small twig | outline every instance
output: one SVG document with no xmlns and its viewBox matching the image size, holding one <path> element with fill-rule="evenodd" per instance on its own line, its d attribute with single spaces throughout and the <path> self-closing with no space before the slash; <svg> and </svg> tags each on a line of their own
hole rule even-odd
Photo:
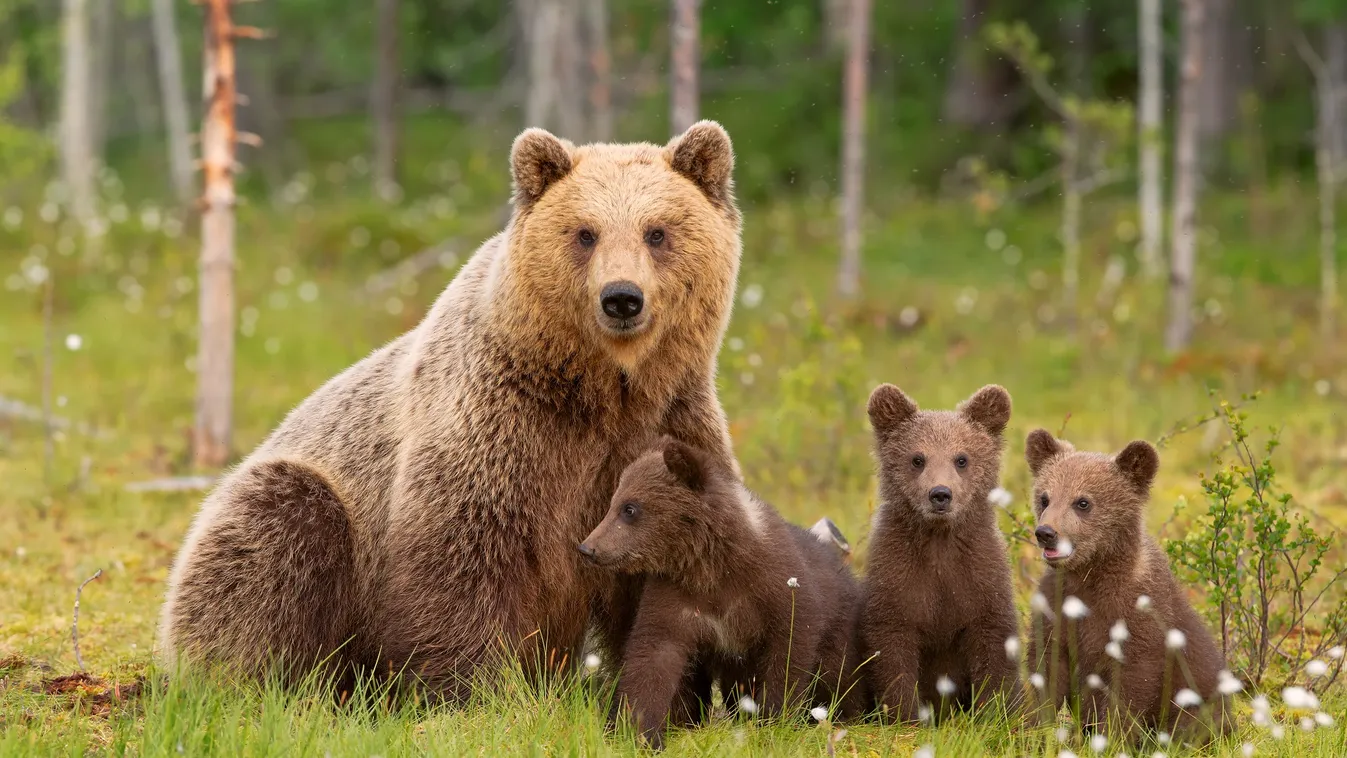
<svg viewBox="0 0 1347 758">
<path fill-rule="evenodd" d="M 176 492 L 202 490 L 209 489 L 216 481 L 215 477 L 205 476 L 190 476 L 186 477 L 171 477 L 139 482 L 127 483 L 124 488 L 127 492 Z"/>
<path fill-rule="evenodd" d="M 78 626 L 81 593 L 85 586 L 91 582 L 100 578 L 103 572 L 101 568 L 79 585 L 77 589 L 73 615 L 72 632 L 72 639 L 76 660 L 80 670 L 84 671 L 85 667 L 81 654 L 79 645 Z"/>
</svg>

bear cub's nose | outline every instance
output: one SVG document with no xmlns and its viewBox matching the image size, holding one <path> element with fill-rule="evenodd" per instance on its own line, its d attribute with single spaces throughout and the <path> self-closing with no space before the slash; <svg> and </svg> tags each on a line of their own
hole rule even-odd
<svg viewBox="0 0 1347 758">
<path fill-rule="evenodd" d="M 593 548 L 586 543 L 581 542 L 578 547 L 579 552 L 587 558 L 593 560 L 595 557 L 595 552 Z"/>
<path fill-rule="evenodd" d="M 1034 533 L 1036 539 L 1040 546 L 1045 549 L 1051 549 L 1055 547 L 1059 536 L 1051 526 L 1038 526 Z"/>
<path fill-rule="evenodd" d="M 621 281 L 608 284 L 603 289 L 600 296 L 601 307 L 606 315 L 616 319 L 630 319 L 640 314 L 643 308 L 643 293 L 639 286 L 629 281 Z"/>
<path fill-rule="evenodd" d="M 938 513 L 947 511 L 952 500 L 952 491 L 947 487 L 942 485 L 932 488 L 928 494 L 928 499 Z"/>
</svg>

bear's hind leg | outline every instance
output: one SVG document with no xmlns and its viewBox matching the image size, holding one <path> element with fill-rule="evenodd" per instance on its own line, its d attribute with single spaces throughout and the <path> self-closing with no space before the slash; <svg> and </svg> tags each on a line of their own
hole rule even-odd
<svg viewBox="0 0 1347 758">
<path fill-rule="evenodd" d="M 275 460 L 250 465 L 212 496 L 220 498 L 209 519 L 196 525 L 175 566 L 162 619 L 161 640 L 170 656 L 224 665 L 234 671 L 255 677 L 277 672 L 291 685 L 321 663 L 325 672 L 348 678 L 349 651 L 340 650 L 353 632 L 355 612 L 353 536 L 346 510 L 330 483 L 311 467 L 293 461 Z"/>
</svg>

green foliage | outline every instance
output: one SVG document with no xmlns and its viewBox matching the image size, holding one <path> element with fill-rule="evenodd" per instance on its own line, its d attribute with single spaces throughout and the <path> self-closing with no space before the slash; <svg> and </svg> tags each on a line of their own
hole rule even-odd
<svg viewBox="0 0 1347 758">
<path fill-rule="evenodd" d="M 1248 428 L 1248 413 L 1222 399 L 1213 415 L 1204 420 L 1224 424 L 1232 437 L 1225 449 L 1233 459 L 1223 463 L 1217 458 L 1218 471 L 1200 479 L 1207 510 L 1188 519 L 1184 537 L 1166 541 L 1165 548 L 1184 578 L 1205 589 L 1206 610 L 1218 628 L 1227 661 L 1240 676 L 1259 687 L 1273 670 L 1289 681 L 1298 678 L 1307 662 L 1347 639 L 1347 597 L 1337 583 L 1347 569 L 1329 569 L 1324 563 L 1334 552 L 1334 535 L 1320 533 L 1305 515 L 1291 508 L 1292 494 L 1279 490 L 1273 456 L 1279 442 L 1274 429 L 1257 453 Z M 1181 501 L 1175 513 L 1177 519 L 1187 515 Z M 1340 549 L 1334 565 L 1342 566 Z"/>
<path fill-rule="evenodd" d="M 19 126 L 6 119 L 5 111 L 23 92 L 27 58 L 27 50 L 21 42 L 0 53 L 0 190 L 8 184 L 16 184 L 32 178 L 46 165 L 49 154 L 49 147 L 42 135 L 30 129 Z M 0 4 L 0 28 L 11 21 L 8 5 Z"/>
</svg>

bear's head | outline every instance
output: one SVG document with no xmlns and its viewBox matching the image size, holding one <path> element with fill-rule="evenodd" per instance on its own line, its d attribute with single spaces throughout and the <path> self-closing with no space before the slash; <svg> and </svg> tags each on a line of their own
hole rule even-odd
<svg viewBox="0 0 1347 758">
<path fill-rule="evenodd" d="M 724 498 L 732 495 L 734 476 L 701 451 L 667 437 L 628 466 L 622 474 L 605 518 L 578 547 L 581 553 L 593 563 L 621 572 L 676 576 L 698 573 L 713 551 L 718 534 L 727 529 Z"/>
<path fill-rule="evenodd" d="M 1047 430 L 1039 429 L 1031 432 L 1026 441 L 1026 460 L 1034 477 L 1034 505 L 1037 523 L 1035 537 L 1049 564 L 1069 571 L 1078 572 L 1109 556 L 1114 549 L 1132 545 L 1143 528 L 1144 511 L 1159 464 L 1158 452 L 1146 441 L 1131 441 L 1116 457 L 1100 453 L 1076 451 L 1070 443 L 1055 438 Z"/>
<path fill-rule="evenodd" d="M 882 384 L 872 392 L 867 411 L 875 434 L 875 449 L 880 475 L 881 518 L 889 518 L 885 508 L 901 518 L 915 517 L 928 524 L 955 524 L 964 514 L 991 507 L 987 498 L 998 484 L 1004 431 L 1011 415 L 1011 397 L 1005 389 L 995 385 L 985 386 L 952 411 L 920 411 L 916 403 L 894 385 Z"/>
<path fill-rule="evenodd" d="M 636 369 L 658 344 L 681 345 L 714 356 L 728 321 L 740 258 L 740 217 L 732 191 L 733 150 L 727 132 L 715 122 L 701 121 L 662 147 L 649 144 L 596 144 L 577 147 L 541 129 L 527 129 L 515 141 L 512 152 L 514 214 L 509 231 L 509 272 L 524 301 L 502 304 L 503 316 L 517 308 L 531 311 L 530 325 L 568 326 L 572 335 L 613 358 L 624 370 Z"/>
</svg>

